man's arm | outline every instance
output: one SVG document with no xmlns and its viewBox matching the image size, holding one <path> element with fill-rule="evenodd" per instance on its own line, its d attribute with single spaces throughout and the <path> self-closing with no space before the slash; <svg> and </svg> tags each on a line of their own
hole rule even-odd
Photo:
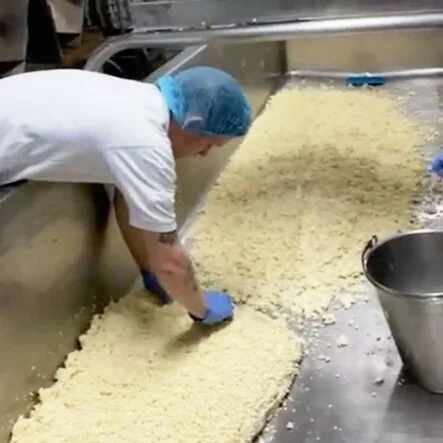
<svg viewBox="0 0 443 443">
<path fill-rule="evenodd" d="M 196 281 L 191 262 L 186 252 L 177 240 L 175 212 L 175 162 L 167 135 L 151 129 L 151 133 L 145 135 L 151 144 L 147 146 L 108 147 L 104 152 L 104 157 L 114 176 L 114 182 L 119 191 L 116 195 L 116 214 L 124 238 L 141 270 L 153 273 L 168 296 L 180 303 L 189 313 L 198 318 L 204 318 L 207 313 L 207 308 L 202 290 Z"/>
<path fill-rule="evenodd" d="M 206 325 L 212 325 L 233 318 L 233 306 L 231 298 L 226 294 L 215 291 L 208 291 L 203 293 L 195 277 L 192 263 L 186 252 L 177 239 L 176 231 L 157 233 L 138 228 L 130 224 L 126 205 L 123 195 L 117 191 L 115 200 L 116 216 L 125 241 L 142 271 L 156 274 L 156 279 L 160 280 L 161 289 L 154 283 L 157 291 L 168 292 L 162 295 L 169 301 L 171 297 L 178 302 L 193 316 L 194 320 L 199 319 Z M 154 294 L 160 295 L 155 289 Z"/>
<path fill-rule="evenodd" d="M 206 312 L 206 307 L 203 300 L 203 292 L 196 279 L 192 263 L 184 249 L 178 241 L 176 231 L 165 233 L 156 233 L 140 229 L 130 225 L 127 205 L 121 192 L 116 190 L 114 202 L 117 220 L 124 239 L 138 265 L 141 270 L 153 272 L 157 277 L 163 288 L 171 298 L 178 302 L 190 313 L 199 318 L 203 318 Z"/>
</svg>

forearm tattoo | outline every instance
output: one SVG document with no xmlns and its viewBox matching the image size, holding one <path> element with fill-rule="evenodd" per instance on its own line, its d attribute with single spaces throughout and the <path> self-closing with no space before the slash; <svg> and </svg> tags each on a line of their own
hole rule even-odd
<svg viewBox="0 0 443 443">
<path fill-rule="evenodd" d="M 164 233 L 160 233 L 158 238 L 160 243 L 172 245 L 176 243 L 177 239 L 177 231 L 170 231 L 172 232 Z"/>
</svg>

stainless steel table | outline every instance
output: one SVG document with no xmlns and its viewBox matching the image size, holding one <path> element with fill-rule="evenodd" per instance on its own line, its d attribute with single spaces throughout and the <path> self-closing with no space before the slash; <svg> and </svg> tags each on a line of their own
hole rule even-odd
<svg viewBox="0 0 443 443">
<path fill-rule="evenodd" d="M 318 338 L 309 333 L 308 339 L 311 343 L 309 356 L 302 363 L 301 372 L 284 407 L 270 424 L 261 438 L 262 442 L 295 443 L 435 443 L 443 441 L 443 396 L 427 393 L 402 374 L 402 366 L 375 294 L 369 301 L 337 313 L 337 321 L 334 325 L 318 327 Z M 348 338 L 349 346 L 338 348 L 336 339 L 343 334 Z"/>
</svg>

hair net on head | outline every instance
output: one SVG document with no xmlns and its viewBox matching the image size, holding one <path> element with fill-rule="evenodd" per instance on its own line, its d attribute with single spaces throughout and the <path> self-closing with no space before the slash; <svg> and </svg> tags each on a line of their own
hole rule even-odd
<svg viewBox="0 0 443 443">
<path fill-rule="evenodd" d="M 167 75 L 160 78 L 156 83 L 163 95 L 171 112 L 179 126 L 184 130 L 200 135 L 235 137 L 245 135 L 251 124 L 251 109 L 246 96 L 237 81 L 230 75 L 220 70 L 209 67 L 195 67 L 183 71 L 174 76 Z"/>
</svg>

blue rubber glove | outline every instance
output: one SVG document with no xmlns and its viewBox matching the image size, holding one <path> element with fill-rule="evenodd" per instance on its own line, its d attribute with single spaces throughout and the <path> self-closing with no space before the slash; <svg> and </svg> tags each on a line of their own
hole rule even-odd
<svg viewBox="0 0 443 443">
<path fill-rule="evenodd" d="M 202 323 L 206 325 L 213 325 L 227 320 L 231 320 L 233 316 L 233 305 L 232 300 L 229 295 L 222 292 L 213 291 L 209 291 L 204 293 L 204 299 L 207 309 L 205 317 L 200 319 L 192 315 L 190 315 L 193 320 Z"/>
<path fill-rule="evenodd" d="M 441 152 L 431 160 L 427 168 L 428 172 L 434 173 L 441 177 L 443 177 L 443 152 Z"/>
<path fill-rule="evenodd" d="M 162 305 L 169 304 L 173 302 L 172 298 L 167 294 L 158 281 L 154 274 L 145 271 L 141 271 L 142 276 L 145 289 L 156 296 L 159 301 Z"/>
</svg>

